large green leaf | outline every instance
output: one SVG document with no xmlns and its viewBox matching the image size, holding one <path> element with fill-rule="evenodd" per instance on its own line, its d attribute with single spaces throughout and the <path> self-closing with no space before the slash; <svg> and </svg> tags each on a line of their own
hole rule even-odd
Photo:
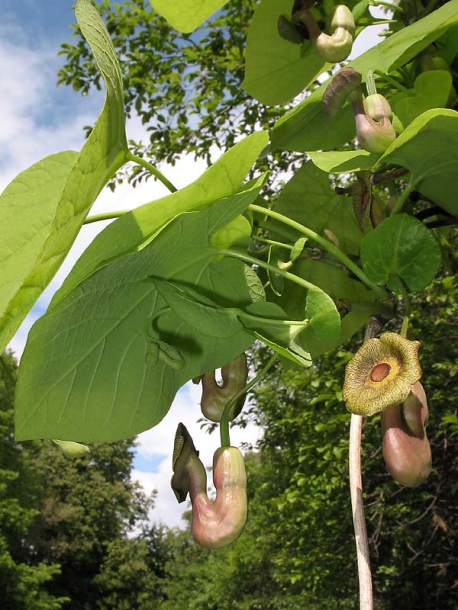
<svg viewBox="0 0 458 610">
<path fill-rule="evenodd" d="M 449 212 L 454 215 L 458 215 L 458 113 L 452 110 L 444 109 L 428 110 L 415 119 L 393 143 L 379 160 L 391 163 L 398 164 L 409 169 L 411 173 L 410 182 L 416 189 Z"/>
<path fill-rule="evenodd" d="M 201 334 L 174 312 L 158 290 L 154 278 L 196 287 L 200 293 L 223 307 L 245 307 L 252 302 L 252 293 L 245 271 L 245 265 L 237 260 L 220 257 L 211 240 L 212 235 L 246 208 L 250 202 L 235 195 L 201 211 L 183 214 L 172 221 L 143 250 L 117 260 L 92 275 L 37 321 L 32 329 L 21 361 L 16 394 L 16 434 L 18 439 L 46 437 L 101 442 L 132 436 L 157 424 L 166 414 L 177 390 L 190 379 L 223 365 L 249 347 L 254 337 L 243 328 L 223 338 Z"/>
<path fill-rule="evenodd" d="M 62 172 L 55 187 L 48 185 L 45 193 L 39 193 L 44 180 L 53 180 L 53 173 L 47 179 L 33 169 L 27 176 L 27 187 L 20 196 L 16 189 L 14 203 L 17 213 L 20 207 L 26 212 L 30 205 L 30 194 L 35 187 L 33 181 L 37 179 L 38 194 L 43 194 L 46 200 L 42 206 L 42 200 L 36 199 L 36 207 L 43 210 L 42 224 L 49 228 L 40 233 L 41 248 L 28 259 L 26 267 L 21 257 L 21 282 L 14 295 L 8 295 L 8 303 L 0 315 L 0 351 L 2 351 L 36 300 L 52 278 L 68 252 L 92 204 L 107 181 L 126 160 L 127 147 L 123 99 L 122 78 L 113 47 L 103 23 L 95 9 L 88 0 L 77 0 L 76 9 L 77 20 L 83 34 L 91 48 L 105 84 L 106 91 L 103 109 L 89 137 L 69 171 L 69 156 L 65 157 L 67 180 L 62 185 Z M 11 249 L 18 253 L 17 244 L 22 242 L 23 236 L 19 223 L 15 222 L 16 234 L 10 234 Z M 10 275 L 16 263 L 16 257 L 10 257 L 7 263 Z M 55 209 L 53 222 L 49 227 L 49 210 Z M 44 171 L 49 172 L 51 166 L 49 161 L 45 161 Z M 38 213 L 34 213 L 35 218 L 39 218 Z"/>
<path fill-rule="evenodd" d="M 57 208 L 70 171 L 78 155 L 76 152 L 68 151 L 47 157 L 18 175 L 6 188 L 0 197 L 0 275 L 1 279 L 0 290 L 0 316 L 5 312 L 33 268 L 44 244 L 52 231 Z M 9 334 L 18 322 L 12 312 L 10 319 L 0 317 L 3 326 L 11 323 L 11 329 L 3 331 Z"/>
<path fill-rule="evenodd" d="M 200 25 L 217 10 L 226 4 L 228 0 L 151 0 L 151 3 L 155 9 L 159 13 L 178 31 L 187 33 L 191 32 Z"/>
<path fill-rule="evenodd" d="M 331 118 L 324 114 L 322 107 L 321 100 L 328 83 L 326 82 L 277 122 L 273 130 L 272 139 L 272 147 L 303 152 L 320 149 L 338 148 L 355 135 L 354 120 L 350 109 L 347 105 L 336 116 Z M 454 25 L 458 23 L 458 0 L 452 0 L 429 15 L 394 34 L 376 46 L 370 49 L 348 64 L 363 75 L 364 81 L 368 71 L 377 69 L 388 74 L 406 64 Z"/>
<path fill-rule="evenodd" d="M 418 220 L 407 214 L 399 214 L 386 219 L 365 237 L 361 245 L 361 260 L 364 270 L 371 281 L 381 285 L 387 284 L 393 291 L 400 293 L 401 289 L 395 276 L 399 276 L 410 292 L 427 287 L 439 270 L 441 259 L 441 249 L 433 234 Z"/>
<path fill-rule="evenodd" d="M 201 208 L 221 198 L 229 196 L 244 188 L 250 190 L 251 186 L 242 187 L 242 182 L 258 156 L 268 142 L 267 132 L 257 132 L 244 139 L 227 152 L 199 178 L 188 186 L 174 193 L 130 211 L 114 222 L 99 234 L 77 262 L 53 301 L 52 306 L 61 301 L 71 290 L 97 270 L 116 259 L 136 251 L 145 243 L 163 226 L 180 213 Z"/>
<path fill-rule="evenodd" d="M 257 6 L 249 28 L 246 49 L 245 77 L 242 86 L 247 92 L 263 104 L 274 105 L 288 102 L 305 88 L 324 68 L 326 63 L 315 54 L 311 42 L 305 41 L 301 44 L 293 44 L 279 36 L 277 22 L 280 15 L 290 16 L 293 5 L 293 0 L 262 0 Z"/>
<path fill-rule="evenodd" d="M 404 129 L 418 116 L 427 110 L 435 108 L 442 108 L 446 107 L 452 84 L 452 77 L 450 73 L 444 70 L 431 70 L 420 74 L 416 79 L 413 89 L 399 93 L 390 99 L 390 105 L 397 118 Z"/>
<path fill-rule="evenodd" d="M 357 254 L 359 250 L 362 234 L 353 210 L 351 198 L 344 195 L 338 195 L 331 186 L 328 174 L 320 170 L 313 163 L 308 162 L 301 168 L 285 186 L 278 199 L 275 206 L 276 211 L 304 225 L 325 237 L 337 239 L 340 248 L 346 253 Z M 275 232 L 275 222 L 269 222 L 270 225 Z"/>
</svg>

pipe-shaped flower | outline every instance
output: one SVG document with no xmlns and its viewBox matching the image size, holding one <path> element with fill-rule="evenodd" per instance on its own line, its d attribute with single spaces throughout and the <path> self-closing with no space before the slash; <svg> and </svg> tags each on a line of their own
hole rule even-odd
<svg viewBox="0 0 458 610">
<path fill-rule="evenodd" d="M 185 501 L 188 491 L 191 497 L 192 511 L 191 532 L 196 542 L 205 548 L 216 549 L 226 546 L 238 538 L 243 530 L 247 517 L 247 501 L 245 464 L 241 453 L 236 447 L 221 447 L 215 452 L 213 462 L 213 480 L 216 491 L 216 497 L 213 501 L 208 498 L 206 472 L 187 430 L 183 424 L 179 424 L 176 435 L 173 462 L 172 488 L 179 502 Z"/>
<path fill-rule="evenodd" d="M 303 10 L 292 15 L 292 23 L 305 25 L 312 41 L 315 52 L 318 56 L 327 62 L 332 63 L 344 61 L 349 55 L 351 51 L 353 43 L 353 38 L 355 31 L 355 22 L 351 11 L 346 5 L 339 5 L 335 7 L 330 26 L 331 35 L 322 32 L 312 13 L 307 10 Z"/>
<path fill-rule="evenodd" d="M 419 381 L 411 387 L 411 392 L 403 403 L 389 408 L 381 413 L 381 419 L 383 438 L 383 454 L 388 470 L 393 478 L 402 485 L 408 487 L 415 487 L 425 482 L 431 472 L 432 462 L 430 445 L 426 434 L 425 425 L 428 418 L 428 408 L 426 396 L 423 387 Z"/>
<path fill-rule="evenodd" d="M 396 133 L 391 123 L 390 118 L 392 114 L 389 103 L 381 94 L 373 94 L 364 99 L 361 87 L 362 75 L 352 68 L 344 68 L 337 73 L 325 90 L 322 101 L 324 111 L 330 116 L 334 116 L 343 105 L 347 99 L 350 101 L 355 118 L 356 132 L 360 146 L 369 152 L 376 153 L 384 152 L 396 138 Z"/>
<path fill-rule="evenodd" d="M 202 376 L 202 388 L 201 409 L 204 416 L 208 419 L 214 422 L 220 422 L 224 409 L 233 396 L 243 389 L 247 383 L 248 371 L 246 355 L 243 353 L 221 369 L 222 383 L 220 386 L 216 381 L 215 376 L 215 372 L 207 373 Z M 242 410 L 245 400 L 245 394 L 236 402 L 229 417 L 229 421 L 235 418 Z"/>
<path fill-rule="evenodd" d="M 379 339 L 373 338 L 366 341 L 348 363 L 346 369 L 343 390 L 343 397 L 346 402 L 347 409 L 353 413 L 361 415 L 372 415 L 404 402 L 411 391 L 411 386 L 419 380 L 422 373 L 418 357 L 418 353 L 420 345 L 419 341 L 410 341 L 395 333 L 385 333 Z"/>
</svg>

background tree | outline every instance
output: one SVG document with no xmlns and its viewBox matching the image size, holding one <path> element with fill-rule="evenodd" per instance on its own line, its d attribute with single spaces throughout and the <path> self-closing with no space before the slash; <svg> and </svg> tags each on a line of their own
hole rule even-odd
<svg viewBox="0 0 458 610">
<path fill-rule="evenodd" d="M 348 488 L 347 458 L 350 415 L 346 412 L 341 393 L 344 366 L 351 353 L 339 349 L 306 370 L 278 367 L 254 390 L 249 415 L 263 427 L 264 435 L 257 451 L 248 455 L 247 466 L 249 485 L 249 521 L 241 537 L 227 549 L 209 552 L 192 543 L 188 532 L 176 536 L 177 549 L 168 567 L 170 577 L 166 585 L 168 598 L 160 609 L 175 610 L 179 608 L 264 610 L 304 608 L 308 610 L 354 608 L 358 605 L 353 533 Z M 381 450 L 380 418 L 376 416 L 365 421 L 363 447 L 365 501 L 377 609 L 384 610 L 401 607 L 407 610 L 455 610 L 458 583 L 456 494 L 458 489 L 457 346 L 450 338 L 450 329 L 458 325 L 458 287 L 450 276 L 436 282 L 426 294 L 414 300 L 414 334 L 422 340 L 421 361 L 425 373 L 422 380 L 428 396 L 430 411 L 428 430 L 433 452 L 433 473 L 425 484 L 416 489 L 403 488 L 392 480 L 386 469 Z M 266 357 L 262 351 L 254 361 L 259 369 Z"/>
<path fill-rule="evenodd" d="M 231 0 L 212 18 L 189 35 L 176 32 L 153 8 L 148 0 L 128 0 L 122 3 L 95 3 L 104 20 L 121 63 L 127 116 L 137 115 L 145 126 L 150 142 L 130 142 L 133 152 L 156 163 L 165 162 L 173 165 L 180 155 L 189 153 L 210 163 L 212 146 L 225 152 L 241 137 L 262 128 L 271 128 L 284 111 L 286 106 L 272 107 L 261 104 L 244 92 L 241 86 L 244 74 L 244 52 L 248 24 L 256 4 L 255 0 Z M 101 78 L 88 45 L 75 25 L 76 43 L 62 45 L 61 53 L 67 61 L 58 74 L 58 83 L 69 85 L 84 95 L 94 88 L 101 89 Z M 299 154 L 277 154 L 260 160 L 257 167 L 261 169 L 267 165 L 280 172 Z M 126 171 L 133 183 L 149 176 L 142 167 L 137 166 Z M 124 171 L 116 177 L 121 181 L 125 175 Z"/>
<path fill-rule="evenodd" d="M 28 467 L 28 451 L 21 445 L 15 444 L 13 433 L 13 402 L 16 373 L 16 364 L 11 354 L 5 354 L 1 361 L 0 374 L 0 597 L 3 607 L 21 610 L 59 610 L 67 598 L 62 596 L 57 597 L 47 591 L 47 584 L 60 573 L 59 563 L 52 561 L 38 561 L 30 555 L 31 548 L 27 537 L 28 531 L 38 513 L 36 499 L 39 489 Z"/>
<path fill-rule="evenodd" d="M 85 457 L 73 460 L 65 457 L 51 441 L 15 443 L 13 433 L 13 404 L 16 364 L 12 356 L 4 354 L 0 371 L 0 599 L 2 606 L 16 610 L 101 609 L 153 609 L 163 596 L 161 589 L 165 563 L 169 556 L 166 533 L 148 525 L 148 513 L 153 504 L 153 498 L 147 498 L 137 483 L 130 479 L 135 441 L 128 440 L 91 447 L 91 452 Z"/>
</svg>

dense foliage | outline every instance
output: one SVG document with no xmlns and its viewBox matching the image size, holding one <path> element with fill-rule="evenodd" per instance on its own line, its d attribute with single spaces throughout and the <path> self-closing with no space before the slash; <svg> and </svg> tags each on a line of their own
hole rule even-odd
<svg viewBox="0 0 458 610">
<path fill-rule="evenodd" d="M 260 342 L 275 352 L 278 362 L 257 391 L 253 413 L 266 429 L 262 447 L 246 460 L 257 485 L 250 490 L 252 518 L 245 534 L 231 550 L 208 555 L 179 536 L 172 543 L 172 560 L 157 562 L 159 583 L 146 577 L 150 554 L 149 539 L 126 540 L 127 527 L 146 515 L 127 479 L 129 444 L 98 447 L 62 479 L 32 452 L 29 460 L 37 479 L 47 477 L 52 495 L 37 519 L 25 505 L 24 522 L 42 522 L 50 538 L 31 539 L 37 568 L 30 577 L 36 583 L 58 583 L 57 568 L 67 584 L 74 573 L 81 592 L 57 586 L 50 595 L 70 595 L 80 603 L 96 594 L 101 608 L 121 607 L 133 587 L 132 557 L 140 558 L 141 591 L 131 604 L 147 604 L 152 590 L 170 610 L 184 604 L 190 588 L 176 590 L 175 583 L 196 580 L 202 584 L 192 601 L 203 609 L 355 605 L 355 579 L 345 475 L 348 425 L 341 394 L 343 366 L 370 321 L 394 332 L 416 357 L 422 339 L 423 383 L 431 400 L 452 401 L 455 351 L 442 340 L 447 315 L 456 316 L 456 260 L 449 251 L 457 216 L 458 161 L 457 64 L 458 1 L 391 4 L 388 19 L 373 18 L 366 0 L 339 5 L 298 0 L 152 2 L 181 35 L 172 29 L 142 1 L 99 5 L 108 27 L 90 0 L 76 0 L 77 43 L 62 47 L 67 61 L 59 80 L 86 94 L 92 85 L 106 88 L 103 108 L 80 153 L 69 151 L 47 157 L 12 181 L 0 198 L 0 210 L 5 214 L 0 243 L 0 351 L 4 347 L 65 257 L 101 189 L 119 179 L 133 161 L 133 182 L 151 174 L 167 185 L 172 194 L 119 216 L 88 247 L 31 331 L 20 366 L 15 397 L 15 433 L 18 441 L 47 438 L 97 443 L 123 440 L 160 423 L 181 385 L 229 363 Z M 427 485 L 416 492 L 398 488 L 383 475 L 377 418 L 366 423 L 366 490 L 378 607 L 452 607 L 449 594 L 456 586 L 453 551 L 456 523 L 447 508 L 456 492 L 456 412 L 438 410 L 431 418 L 435 470 Z M 177 499 L 198 498 L 208 515 L 215 508 L 206 495 L 204 470 L 191 439 L 178 433 L 173 463 Z M 191 185 L 178 191 L 148 158 L 171 163 L 184 151 L 208 158 L 214 144 L 228 151 Z M 409 437 L 424 438 L 423 422 L 412 428 L 403 409 L 422 373 L 418 361 L 398 397 L 353 411 L 357 416 L 397 407 Z M 354 382 L 378 391 L 403 377 L 403 359 L 396 356 L 377 364 L 375 360 Z M 355 34 L 380 21 L 391 25 L 381 42 L 349 62 L 335 75 L 336 64 L 346 62 Z M 124 118 L 136 112 L 152 136 L 148 144 L 128 143 Z M 230 459 L 217 473 L 232 492 L 245 477 L 244 465 L 231 470 Z M 221 445 L 229 445 L 229 404 L 220 416 Z M 80 490 L 78 475 L 84 472 L 90 492 Z M 126 570 L 116 572 L 116 557 L 126 558 Z M 291 171 L 285 184 L 278 180 L 277 169 Z M 213 581 L 202 577 L 201 565 L 218 577 Z M 104 498 L 95 462 L 108 486 Z M 246 514 L 246 495 L 239 494 L 241 513 Z M 111 482 L 111 462 L 122 461 Z M 68 515 L 83 517 L 76 526 Z M 431 284 L 440 272 L 442 284 Z"/>
<path fill-rule="evenodd" d="M 11 356 L 6 356 L 0 375 L 1 404 L 0 457 L 1 462 L 0 599 L 5 608 L 17 610 L 92 609 L 153 608 L 149 600 L 158 597 L 158 581 L 163 572 L 163 566 L 168 556 L 162 531 L 147 526 L 148 511 L 152 506 L 152 499 L 148 499 L 130 477 L 134 445 L 131 440 L 94 447 L 88 457 L 71 460 L 49 441 L 19 444 L 13 440 L 13 404 L 16 364 Z"/>
</svg>

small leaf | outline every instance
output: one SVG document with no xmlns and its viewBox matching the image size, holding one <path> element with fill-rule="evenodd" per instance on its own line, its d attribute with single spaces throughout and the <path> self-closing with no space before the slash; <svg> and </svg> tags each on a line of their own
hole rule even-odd
<svg viewBox="0 0 458 610">
<path fill-rule="evenodd" d="M 234 311 L 220 307 L 213 301 L 201 295 L 194 289 L 182 284 L 178 285 L 152 276 L 151 280 L 155 285 L 159 293 L 165 300 L 171 309 L 183 320 L 199 332 L 207 336 L 221 338 L 233 336 L 242 330 L 243 326 Z"/>
<path fill-rule="evenodd" d="M 329 173 L 345 173 L 372 169 L 380 158 L 380 154 L 370 153 L 364 150 L 355 150 L 353 151 L 333 151 L 329 152 L 315 151 L 311 151 L 308 153 L 313 163 L 320 169 Z"/>
<path fill-rule="evenodd" d="M 431 70 L 420 74 L 415 81 L 413 89 L 406 92 L 400 93 L 390 99 L 390 103 L 393 110 L 397 117 L 400 121 L 404 129 L 418 116 L 427 110 L 435 108 L 441 108 L 446 107 L 452 84 L 452 77 L 450 73 L 443 70 Z"/>
<path fill-rule="evenodd" d="M 340 317 L 333 300 L 324 292 L 318 289 L 308 291 L 306 301 L 305 316 L 310 322 L 299 335 L 298 340 L 301 346 L 311 354 L 313 359 L 335 347 L 339 344 L 341 336 L 340 321 Z"/>
<path fill-rule="evenodd" d="M 365 237 L 361 245 L 361 261 L 364 269 L 370 280 L 380 285 L 386 285 L 395 292 L 401 292 L 398 283 L 391 276 L 399 276 L 410 291 L 416 291 L 427 287 L 439 270 L 441 259 L 441 252 L 439 244 L 431 232 L 418 220 L 407 214 L 399 214 L 386 219 Z"/>
</svg>

